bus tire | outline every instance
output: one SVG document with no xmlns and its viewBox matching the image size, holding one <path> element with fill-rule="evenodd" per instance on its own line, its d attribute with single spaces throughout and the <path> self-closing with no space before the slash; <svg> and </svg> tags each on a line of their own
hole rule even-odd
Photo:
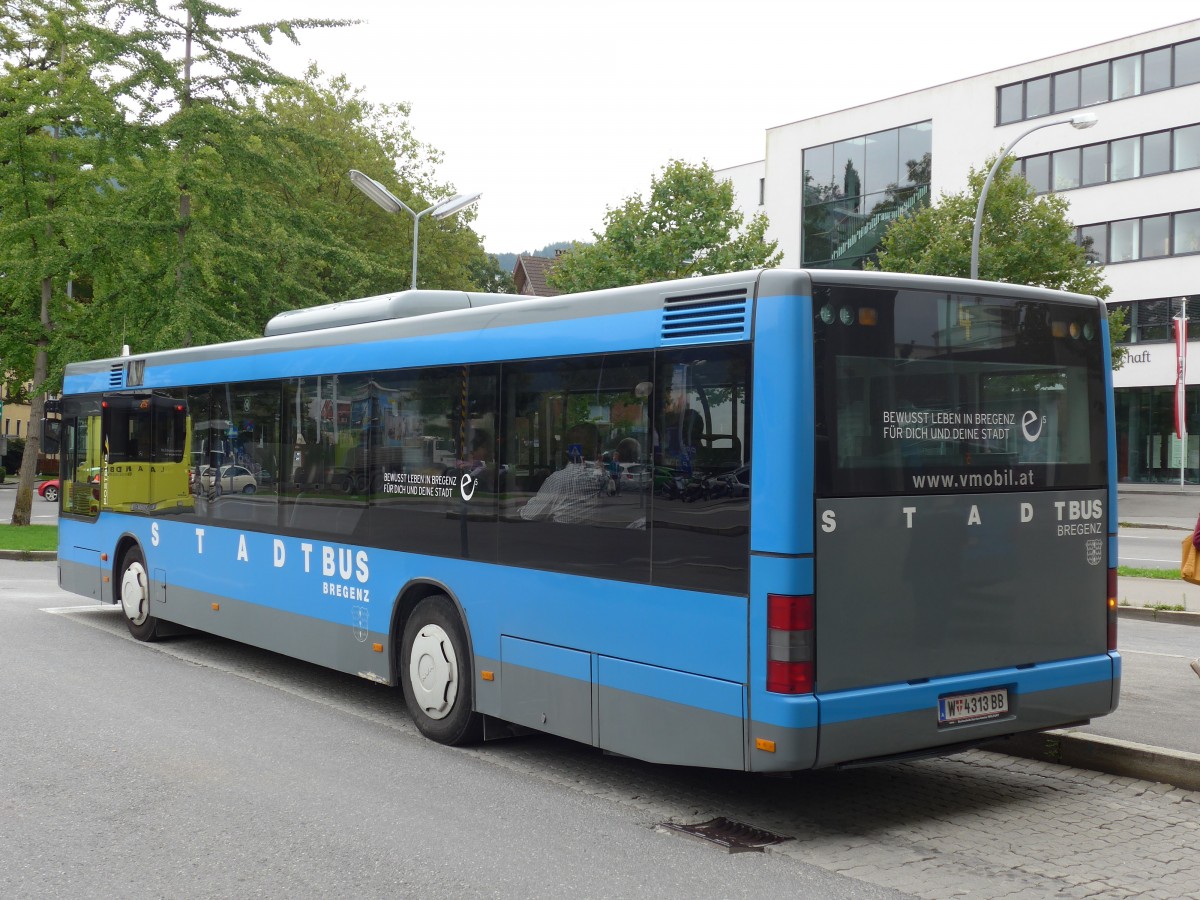
<svg viewBox="0 0 1200 900">
<path fill-rule="evenodd" d="M 158 620 L 150 614 L 151 603 L 149 578 L 143 554 L 139 547 L 133 546 L 127 551 L 123 559 L 118 587 L 120 594 L 118 598 L 129 630 L 133 637 L 140 641 L 156 641 Z"/>
<path fill-rule="evenodd" d="M 425 598 L 418 603 L 406 621 L 401 644 L 400 677 L 406 704 L 417 727 L 425 737 L 443 744 L 458 745 L 476 742 L 482 738 L 482 717 L 473 711 L 473 679 L 465 630 L 455 606 L 447 596 L 438 593 Z"/>
</svg>

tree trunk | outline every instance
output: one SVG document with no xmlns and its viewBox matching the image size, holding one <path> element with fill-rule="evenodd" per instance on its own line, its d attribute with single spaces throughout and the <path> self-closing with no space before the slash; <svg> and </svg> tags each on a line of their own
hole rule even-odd
<svg viewBox="0 0 1200 900">
<path fill-rule="evenodd" d="M 43 329 L 37 343 L 35 358 L 33 385 L 30 405 L 31 409 L 24 452 L 20 469 L 16 499 L 10 523 L 15 526 L 26 526 L 31 524 L 31 516 L 33 489 L 42 442 L 42 420 L 44 415 L 45 397 L 42 388 L 48 373 L 48 352 L 52 279 L 47 277 L 42 279 L 40 316 Z"/>
</svg>

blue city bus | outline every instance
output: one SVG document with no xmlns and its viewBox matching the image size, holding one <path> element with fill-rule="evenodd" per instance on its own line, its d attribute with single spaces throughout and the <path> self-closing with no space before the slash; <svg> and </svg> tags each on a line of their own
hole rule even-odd
<svg viewBox="0 0 1200 900">
<path fill-rule="evenodd" d="M 219 635 L 400 688 L 420 732 L 449 745 L 542 730 L 642 760 L 773 773 L 954 752 L 1005 736 L 1086 721 L 1116 709 L 1121 674 L 1115 627 L 1116 497 L 1110 352 L 1104 304 L 1094 298 L 1007 284 L 886 273 L 761 270 L 547 298 L 413 290 L 277 315 L 261 338 L 69 365 L 63 394 L 64 476 L 86 480 L 60 510 L 59 581 L 65 589 L 120 607 L 134 637 L 147 641 L 190 630 Z M 129 496 L 159 466 L 177 483 L 181 447 L 188 454 L 187 490 Z M 119 503 L 105 486 L 122 477 Z"/>
</svg>

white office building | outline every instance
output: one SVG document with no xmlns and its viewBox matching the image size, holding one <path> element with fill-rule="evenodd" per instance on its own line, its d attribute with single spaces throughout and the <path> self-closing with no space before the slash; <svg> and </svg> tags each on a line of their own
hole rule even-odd
<svg viewBox="0 0 1200 900">
<path fill-rule="evenodd" d="M 1181 468 L 1188 483 L 1200 483 L 1200 19 L 766 130 L 766 159 L 718 172 L 732 182 L 744 213 L 766 212 L 786 266 L 859 268 L 876 251 L 885 228 L 895 218 L 944 194 L 965 190 L 967 174 L 1031 127 L 1091 113 L 1099 121 L 1085 131 L 1065 124 L 1035 130 L 1013 148 L 1019 169 L 1039 192 L 1055 191 L 1070 202 L 1070 217 L 1114 290 L 1108 303 L 1129 306 L 1129 357 L 1115 374 L 1119 479 L 1128 482 L 1180 482 Z M 1174 433 L 1173 398 L 1177 366 L 1171 324 L 1186 300 L 1191 327 L 1187 369 L 1189 442 L 1186 453 Z"/>
</svg>

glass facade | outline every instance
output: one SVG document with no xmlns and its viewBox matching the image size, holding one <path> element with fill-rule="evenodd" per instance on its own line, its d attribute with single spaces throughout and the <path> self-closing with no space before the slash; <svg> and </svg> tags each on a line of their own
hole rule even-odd
<svg viewBox="0 0 1200 900">
<path fill-rule="evenodd" d="M 863 261 L 873 256 L 888 225 L 898 217 L 929 203 L 932 141 L 932 122 L 926 121 L 805 149 L 803 156 L 804 184 L 802 203 L 803 235 L 802 261 L 806 267 L 862 269 Z"/>
<path fill-rule="evenodd" d="M 1175 435 L 1173 386 L 1146 387 L 1118 389 L 1115 393 L 1117 472 L 1119 482 L 1179 484 L 1181 464 L 1185 483 L 1200 484 L 1200 407 L 1200 391 L 1189 390 L 1186 401 L 1187 435 L 1186 454 L 1181 440 Z"/>
<path fill-rule="evenodd" d="M 1115 389 L 1117 464 L 1119 481 L 1135 483 L 1179 483 L 1181 463 L 1184 468 L 1184 483 L 1200 484 L 1200 392 L 1194 386 L 1188 390 L 1186 399 L 1188 444 L 1185 454 L 1183 443 L 1175 434 L 1174 409 L 1174 384 Z M 1172 320 L 1181 314 L 1185 298 L 1193 324 L 1188 334 L 1192 341 L 1200 339 L 1200 323 L 1195 322 L 1200 310 L 1200 294 L 1186 297 L 1158 298 L 1109 305 L 1111 310 L 1124 309 L 1130 329 L 1126 341 L 1127 345 L 1150 344 L 1171 344 L 1173 340 Z M 1173 347 L 1158 351 L 1173 354 Z M 1135 355 L 1131 357 L 1131 362 L 1142 362 Z"/>
</svg>

